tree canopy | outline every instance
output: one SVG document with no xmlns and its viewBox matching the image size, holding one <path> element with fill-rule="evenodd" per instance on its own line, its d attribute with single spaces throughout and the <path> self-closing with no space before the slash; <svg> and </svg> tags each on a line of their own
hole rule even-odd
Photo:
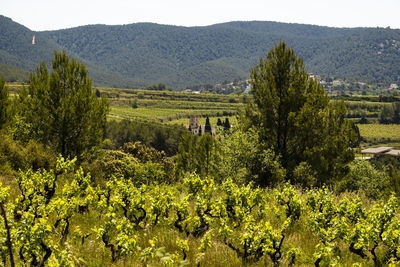
<svg viewBox="0 0 400 267">
<path fill-rule="evenodd" d="M 248 122 L 247 127 L 252 127 L 257 130 L 260 143 L 264 145 L 265 149 L 272 148 L 284 167 L 288 170 L 289 178 L 295 169 L 300 163 L 305 162 L 318 174 L 320 183 L 326 182 L 325 178 L 337 176 L 345 170 L 344 165 L 353 158 L 353 152 L 349 149 L 354 141 L 355 135 L 350 122 L 344 119 L 347 112 L 343 102 L 330 102 L 327 94 L 322 86 L 315 80 L 308 76 L 302 59 L 297 58 L 293 50 L 287 46 L 284 42 L 280 42 L 274 49 L 270 50 L 265 60 L 261 58 L 259 63 L 250 71 L 252 91 L 255 100 L 247 106 L 246 115 Z"/>
<path fill-rule="evenodd" d="M 5 85 L 5 81 L 4 79 L 0 77 L 0 129 L 7 123 L 10 117 L 10 107 L 9 92 L 9 88 Z"/>
<path fill-rule="evenodd" d="M 106 115 L 108 111 L 107 98 L 98 99 L 92 89 L 92 84 L 90 79 L 87 75 L 87 71 L 84 65 L 78 62 L 73 57 L 69 58 L 65 52 L 55 52 L 52 64 L 53 73 L 49 74 L 46 64 L 42 62 L 35 72 L 30 74 L 29 85 L 29 93 L 30 97 L 27 102 L 23 116 L 27 122 L 31 125 L 32 135 L 45 144 L 49 144 L 55 147 L 56 151 L 66 156 L 80 156 L 87 151 L 101 142 L 106 121 Z"/>
</svg>

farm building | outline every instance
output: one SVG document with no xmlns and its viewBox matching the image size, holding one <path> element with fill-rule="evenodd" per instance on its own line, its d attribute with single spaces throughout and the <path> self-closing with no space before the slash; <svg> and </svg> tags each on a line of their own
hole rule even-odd
<svg viewBox="0 0 400 267">
<path fill-rule="evenodd" d="M 212 135 L 215 135 L 216 133 L 216 129 L 210 125 L 208 128 L 206 123 L 206 125 L 202 125 L 199 123 L 200 117 L 198 116 L 191 116 L 188 128 L 192 133 L 192 134 L 201 135 L 206 134 L 204 133 L 208 132 Z"/>
<path fill-rule="evenodd" d="M 369 158 L 377 156 L 400 156 L 400 150 L 395 149 L 392 147 L 378 147 L 374 148 L 372 148 L 362 149 L 361 154 L 366 155 L 368 156 L 362 158 Z"/>
</svg>

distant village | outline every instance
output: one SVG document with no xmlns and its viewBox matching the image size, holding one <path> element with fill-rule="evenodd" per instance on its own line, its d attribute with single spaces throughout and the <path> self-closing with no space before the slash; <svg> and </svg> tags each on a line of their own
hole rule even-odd
<svg viewBox="0 0 400 267">
<path fill-rule="evenodd" d="M 322 76 L 313 73 L 309 73 L 309 77 L 320 81 L 329 94 L 342 95 L 350 95 L 354 94 L 361 95 L 400 95 L 398 83 L 370 83 L 363 81 L 349 80 L 333 77 Z M 251 87 L 248 80 L 237 80 L 231 81 L 225 81 L 222 83 L 218 83 L 214 85 L 199 85 L 188 87 L 184 92 L 198 93 L 209 92 L 221 94 L 249 94 L 251 90 Z"/>
</svg>

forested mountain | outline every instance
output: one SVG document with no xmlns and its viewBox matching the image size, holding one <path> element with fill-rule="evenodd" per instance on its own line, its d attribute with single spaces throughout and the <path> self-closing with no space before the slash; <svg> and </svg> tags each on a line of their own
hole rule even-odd
<svg viewBox="0 0 400 267">
<path fill-rule="evenodd" d="M 43 60 L 49 64 L 54 55 L 54 51 L 58 51 L 65 50 L 72 55 L 78 60 L 84 63 L 88 69 L 92 78 L 97 85 L 122 86 L 127 86 L 132 84 L 139 85 L 144 85 L 144 82 L 140 82 L 134 81 L 128 77 L 123 77 L 118 73 L 113 73 L 107 70 L 101 65 L 96 65 L 75 53 L 67 48 L 60 45 L 50 38 L 43 32 L 34 32 L 6 17 L 0 15 L 0 75 L 3 75 L 9 81 L 25 81 L 28 77 L 28 71 L 33 71 Z M 35 45 L 32 44 L 33 35 L 35 38 Z"/>
<path fill-rule="evenodd" d="M 173 88 L 180 89 L 191 85 L 206 84 L 213 84 L 227 80 L 242 79 L 248 78 L 249 69 L 279 41 L 284 39 L 305 61 L 307 70 L 318 74 L 378 81 L 398 82 L 400 75 L 400 65 L 396 64 L 400 59 L 400 30 L 377 28 L 333 28 L 308 25 L 267 22 L 231 22 L 202 27 L 183 27 L 144 23 L 114 26 L 100 25 L 91 25 L 61 30 L 35 33 L 5 17 L 0 16 L 0 63 L 19 67 L 29 71 L 42 60 L 49 62 L 54 50 L 65 50 L 86 65 L 95 84 L 122 87 L 133 87 L 162 82 Z M 36 34 L 36 45 L 31 45 L 31 39 Z"/>
</svg>

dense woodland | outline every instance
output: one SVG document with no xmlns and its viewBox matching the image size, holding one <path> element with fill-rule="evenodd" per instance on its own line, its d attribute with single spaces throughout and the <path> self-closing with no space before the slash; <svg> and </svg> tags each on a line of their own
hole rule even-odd
<svg viewBox="0 0 400 267">
<path fill-rule="evenodd" d="M 308 71 L 321 75 L 381 83 L 399 82 L 399 66 L 400 30 L 377 28 L 356 28 L 348 29 L 323 27 L 308 25 L 267 22 L 232 22 L 202 27 L 181 27 L 143 23 L 113 26 L 101 25 L 92 25 L 47 32 L 34 32 L 8 18 L 0 16 L 0 63 L 18 67 L 31 72 L 42 60 L 50 64 L 54 50 L 65 50 L 86 65 L 95 85 L 130 88 L 144 88 L 148 85 L 161 82 L 174 89 L 181 89 L 191 86 L 222 83 L 221 82 L 247 79 L 249 69 L 277 42 L 284 40 L 297 51 L 298 56 L 303 57 Z M 14 69 L 15 73 L 9 76 L 6 72 L 8 81 L 24 73 Z M 36 45 L 31 43 L 34 34 L 36 38 Z"/>
</svg>

